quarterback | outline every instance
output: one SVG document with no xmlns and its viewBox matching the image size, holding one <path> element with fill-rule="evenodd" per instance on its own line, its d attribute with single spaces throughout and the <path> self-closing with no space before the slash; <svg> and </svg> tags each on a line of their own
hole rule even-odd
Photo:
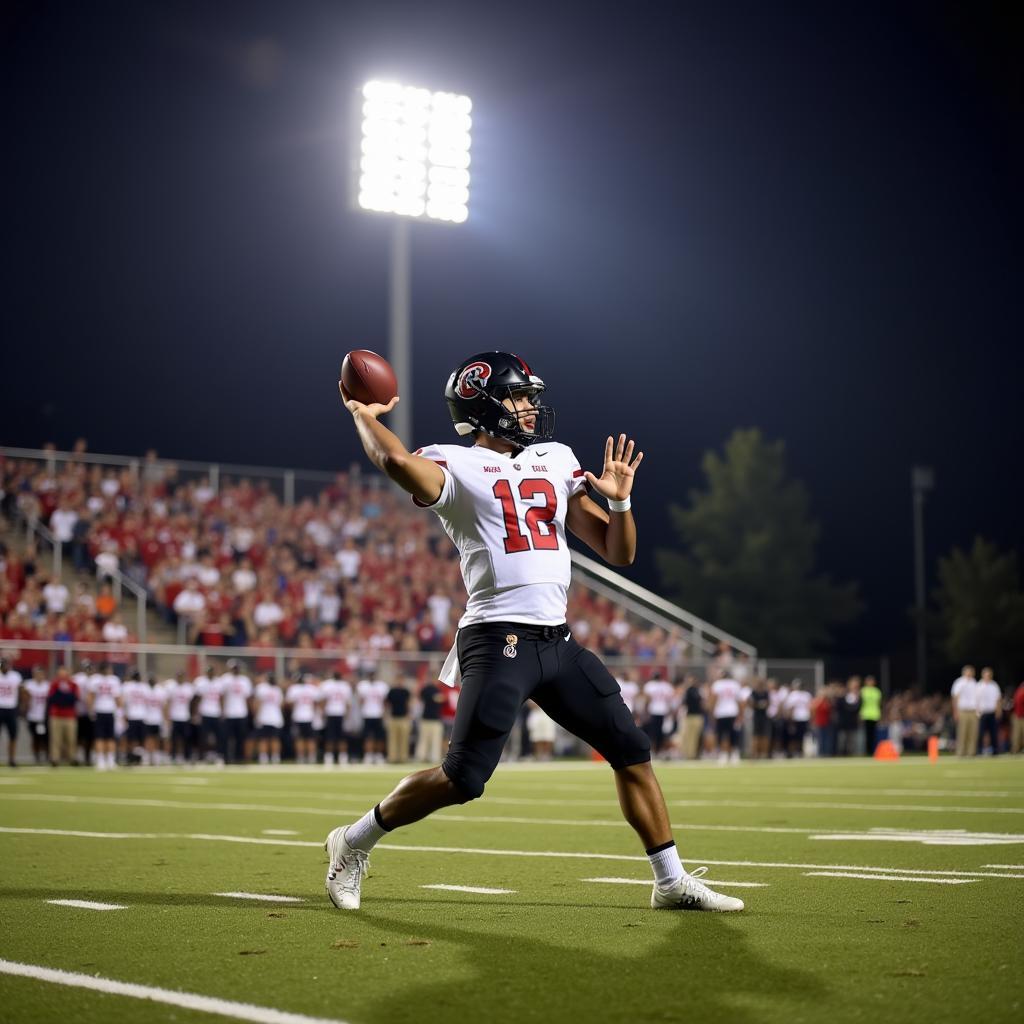
<svg viewBox="0 0 1024 1024">
<path fill-rule="evenodd" d="M 636 533 L 629 497 L 642 454 L 624 434 L 606 439 L 601 476 L 582 470 L 570 447 L 554 442 L 554 412 L 538 400 L 546 385 L 519 356 L 505 352 L 485 352 L 466 360 L 450 374 L 444 393 L 458 435 L 473 438 L 473 445 L 433 445 L 411 453 L 378 419 L 394 407 L 397 397 L 387 404 L 362 404 L 340 389 L 368 458 L 422 507 L 431 508 L 458 549 L 469 601 L 441 679 L 449 683 L 460 670 L 462 682 L 450 746 L 442 764 L 411 774 L 357 822 L 331 830 L 324 845 L 330 859 L 325 884 L 330 900 L 339 909 L 358 910 L 370 850 L 387 833 L 422 819 L 441 808 L 481 798 L 524 701 L 531 698 L 549 717 L 600 752 L 613 770 L 621 811 L 647 851 L 654 877 L 651 905 L 654 909 L 740 911 L 744 902 L 715 892 L 699 879 L 706 869 L 685 871 L 672 836 L 666 805 L 651 764 L 650 740 L 634 723 L 616 681 L 596 656 L 576 642 L 565 623 L 570 571 L 567 529 L 612 565 L 629 565 L 635 557 Z M 588 487 L 607 502 L 607 512 L 589 496 Z"/>
</svg>

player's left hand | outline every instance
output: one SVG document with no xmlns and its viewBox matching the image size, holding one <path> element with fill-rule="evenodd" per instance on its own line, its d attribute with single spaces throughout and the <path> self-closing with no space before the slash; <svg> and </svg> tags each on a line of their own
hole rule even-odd
<svg viewBox="0 0 1024 1024">
<path fill-rule="evenodd" d="M 597 477 L 589 471 L 585 471 L 585 479 L 595 490 L 606 498 L 617 500 L 622 500 L 630 495 L 636 470 L 643 458 L 643 452 L 634 453 L 635 443 L 624 434 L 620 434 L 617 441 L 610 435 L 606 440 L 602 475 Z"/>
</svg>

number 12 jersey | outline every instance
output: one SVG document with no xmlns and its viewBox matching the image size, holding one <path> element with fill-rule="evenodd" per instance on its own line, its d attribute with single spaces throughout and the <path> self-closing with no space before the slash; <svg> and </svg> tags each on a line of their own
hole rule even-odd
<svg viewBox="0 0 1024 1024">
<path fill-rule="evenodd" d="M 570 447 L 555 442 L 539 443 L 512 454 L 496 452 L 482 446 L 434 445 L 420 449 L 414 454 L 438 463 L 444 473 L 444 484 L 438 499 L 430 505 L 460 553 L 462 574 L 469 599 L 459 627 L 490 621 L 511 621 L 557 626 L 565 621 L 567 593 L 572 568 L 564 530 L 569 499 L 585 487 L 585 477 Z"/>
</svg>

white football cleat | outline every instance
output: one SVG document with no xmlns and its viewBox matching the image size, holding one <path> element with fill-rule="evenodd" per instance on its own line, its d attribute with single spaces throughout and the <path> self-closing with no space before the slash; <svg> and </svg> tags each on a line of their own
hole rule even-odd
<svg viewBox="0 0 1024 1024">
<path fill-rule="evenodd" d="M 652 909 L 687 910 L 726 912 L 742 911 L 745 907 L 742 900 L 715 892 L 699 880 L 707 871 L 707 867 L 700 867 L 690 874 L 685 874 L 679 882 L 667 889 L 662 889 L 656 883 L 653 889 L 651 901 Z"/>
<path fill-rule="evenodd" d="M 339 827 L 331 831 L 325 841 L 324 848 L 329 857 L 329 865 L 324 886 L 332 903 L 339 909 L 359 910 L 361 899 L 360 891 L 362 878 L 368 873 L 369 854 L 349 846 L 345 838 L 345 828 Z"/>
</svg>

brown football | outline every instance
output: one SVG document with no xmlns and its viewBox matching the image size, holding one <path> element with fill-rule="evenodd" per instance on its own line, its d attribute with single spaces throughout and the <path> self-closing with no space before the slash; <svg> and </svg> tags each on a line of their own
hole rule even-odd
<svg viewBox="0 0 1024 1024">
<path fill-rule="evenodd" d="M 390 364 L 381 355 L 369 350 L 352 350 L 345 356 L 341 369 L 341 382 L 350 396 L 357 401 L 366 404 L 374 403 L 387 404 L 398 392 L 397 380 Z"/>
</svg>

